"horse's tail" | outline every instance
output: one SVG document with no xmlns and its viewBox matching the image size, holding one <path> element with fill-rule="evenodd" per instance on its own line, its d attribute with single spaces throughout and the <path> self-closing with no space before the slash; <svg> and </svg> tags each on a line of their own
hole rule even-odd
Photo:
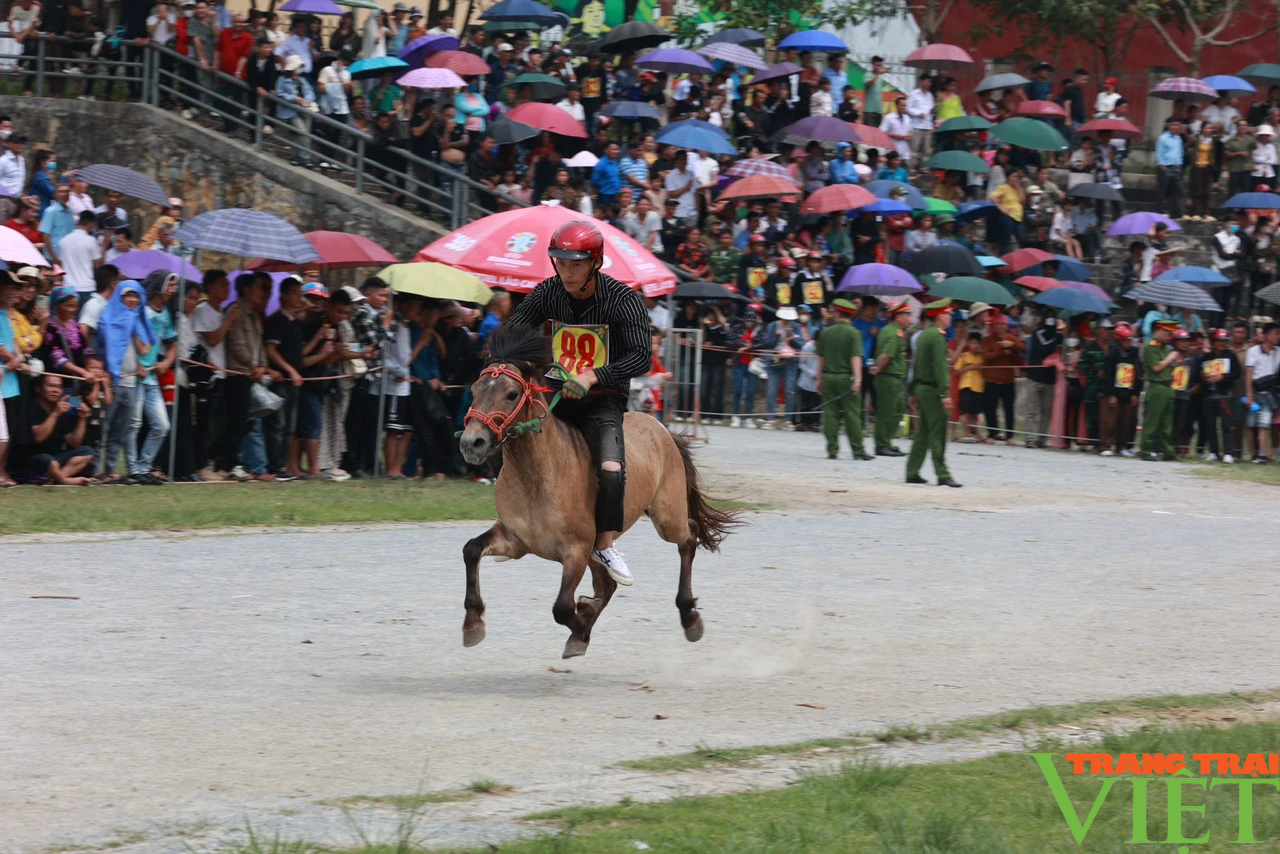
<svg viewBox="0 0 1280 854">
<path fill-rule="evenodd" d="M 676 434 L 671 434 L 683 461 L 686 479 L 688 514 L 695 539 L 699 546 L 710 551 L 718 551 L 720 545 L 732 527 L 742 524 L 737 513 L 716 508 L 709 504 L 701 488 L 699 474 L 693 462 L 688 439 Z"/>
</svg>

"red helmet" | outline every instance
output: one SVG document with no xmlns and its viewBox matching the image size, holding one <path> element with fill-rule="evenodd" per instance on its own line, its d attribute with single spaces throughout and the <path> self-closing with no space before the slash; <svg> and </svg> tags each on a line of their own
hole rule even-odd
<svg viewBox="0 0 1280 854">
<path fill-rule="evenodd" d="M 1122 340 L 1131 339 L 1134 333 L 1130 327 L 1126 325 L 1117 325 L 1113 332 L 1113 336 L 1117 339 Z"/>
<path fill-rule="evenodd" d="M 795 260 L 787 256 L 783 256 L 779 258 L 777 263 L 779 267 L 788 269 L 796 267 L 796 263 Z"/>
<path fill-rule="evenodd" d="M 594 224 L 583 220 L 574 220 L 561 224 L 553 234 L 548 251 L 549 257 L 571 260 L 580 260 L 593 259 L 597 267 L 603 264 L 603 235 Z"/>
</svg>

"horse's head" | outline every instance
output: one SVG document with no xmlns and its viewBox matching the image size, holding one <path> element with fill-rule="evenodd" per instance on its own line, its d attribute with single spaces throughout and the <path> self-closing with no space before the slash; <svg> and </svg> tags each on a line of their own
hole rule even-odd
<svg viewBox="0 0 1280 854">
<path fill-rule="evenodd" d="M 511 429 L 520 422 L 546 413 L 538 383 L 550 360 L 549 340 L 536 329 L 520 326 L 502 325 L 489 338 L 490 356 L 479 378 L 472 386 L 473 403 L 467 414 L 460 440 L 460 450 L 465 461 L 472 465 L 480 464 L 507 440 L 515 436 Z"/>
</svg>

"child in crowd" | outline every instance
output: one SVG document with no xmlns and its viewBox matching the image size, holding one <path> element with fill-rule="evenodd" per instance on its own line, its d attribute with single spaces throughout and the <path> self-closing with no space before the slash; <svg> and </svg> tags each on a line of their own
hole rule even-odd
<svg viewBox="0 0 1280 854">
<path fill-rule="evenodd" d="M 991 438 L 982 439 L 977 426 L 978 416 L 982 413 L 985 388 L 985 382 L 982 370 L 984 362 L 982 351 L 983 333 L 975 331 L 968 334 L 963 350 L 956 358 L 953 369 L 959 376 L 960 416 L 965 435 L 959 441 L 966 443 L 975 443 L 982 441 L 988 444 L 994 443 Z"/>
</svg>

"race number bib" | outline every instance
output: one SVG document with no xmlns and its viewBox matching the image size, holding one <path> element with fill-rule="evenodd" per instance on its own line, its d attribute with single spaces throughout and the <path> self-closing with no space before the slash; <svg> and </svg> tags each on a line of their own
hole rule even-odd
<svg viewBox="0 0 1280 854">
<path fill-rule="evenodd" d="M 1224 358 L 1212 360 L 1205 364 L 1204 369 L 1204 373 L 1220 377 L 1225 376 L 1229 370 L 1229 365 L 1228 360 Z"/>
<path fill-rule="evenodd" d="M 806 304 L 814 305 L 824 303 L 824 295 L 823 282 L 820 280 L 809 280 L 804 285 L 804 300 Z"/>
<path fill-rule="evenodd" d="M 1186 391 L 1189 385 L 1189 369 L 1184 366 L 1179 366 L 1174 368 L 1171 381 L 1171 386 L 1174 391 Z"/>
<path fill-rule="evenodd" d="M 754 289 L 763 286 L 767 280 L 768 274 L 767 269 L 763 267 L 753 267 L 748 269 L 747 274 L 747 279 L 748 285 Z"/>
<path fill-rule="evenodd" d="M 602 92 L 601 79 L 597 77 L 587 77 L 582 82 L 582 98 L 598 98 L 602 97 Z"/>
<path fill-rule="evenodd" d="M 1115 387 L 1119 389 L 1133 389 L 1135 378 L 1136 373 L 1134 365 L 1127 363 L 1118 363 L 1116 370 Z"/>
<path fill-rule="evenodd" d="M 552 326 L 552 344 L 553 358 L 558 365 L 574 376 L 590 369 L 598 369 L 608 364 L 608 351 L 609 329 L 607 325 L 570 325 L 554 322 Z"/>
<path fill-rule="evenodd" d="M 777 300 L 779 306 L 787 306 L 791 305 L 792 299 L 792 285 L 779 283 L 776 288 Z"/>
</svg>

